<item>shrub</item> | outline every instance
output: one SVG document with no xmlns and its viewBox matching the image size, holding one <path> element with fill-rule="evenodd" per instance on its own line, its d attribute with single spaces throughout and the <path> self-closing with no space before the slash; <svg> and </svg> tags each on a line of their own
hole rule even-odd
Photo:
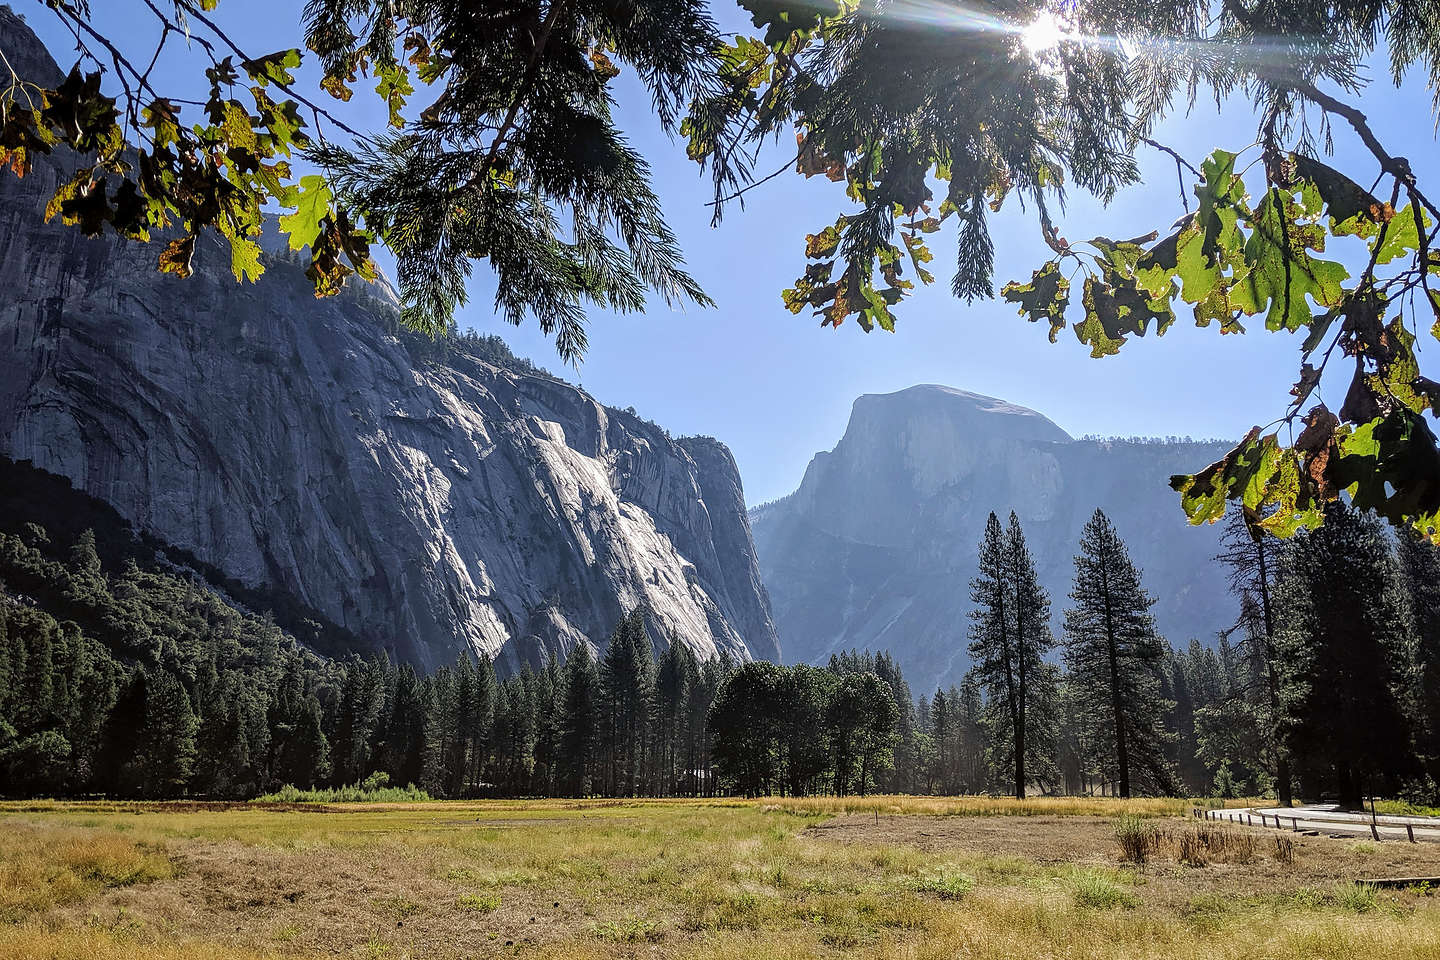
<svg viewBox="0 0 1440 960">
<path fill-rule="evenodd" d="M 1114 833 L 1117 841 L 1121 848 L 1123 859 L 1129 862 L 1143 864 L 1158 851 L 1162 840 L 1162 834 L 1158 827 L 1149 821 L 1134 815 L 1124 815 L 1117 820 Z"/>
<path fill-rule="evenodd" d="M 1295 857 L 1295 845 L 1292 838 L 1281 835 L 1274 836 L 1275 847 L 1274 858 L 1277 862 L 1285 864 L 1293 864 Z"/>
<path fill-rule="evenodd" d="M 376 802 L 413 802 L 428 801 L 432 799 L 427 792 L 411 784 L 402 788 L 389 786 L 389 776 L 383 773 L 374 773 L 359 783 L 339 787 L 302 790 L 290 784 L 283 785 L 278 791 L 255 798 L 252 802 L 259 803 L 353 803 Z"/>
<path fill-rule="evenodd" d="M 1356 913 L 1368 913 L 1374 911 L 1379 904 L 1375 887 L 1370 884 L 1352 882 L 1348 884 L 1343 884 L 1337 887 L 1332 899 L 1337 906 Z"/>
</svg>

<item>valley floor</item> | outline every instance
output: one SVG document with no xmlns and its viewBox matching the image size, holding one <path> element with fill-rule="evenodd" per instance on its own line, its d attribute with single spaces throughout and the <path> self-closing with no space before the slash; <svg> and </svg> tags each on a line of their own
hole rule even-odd
<svg viewBox="0 0 1440 960">
<path fill-rule="evenodd" d="M 1274 830 L 1199 825 L 1185 800 L 999 800 L 987 798 L 873 798 L 857 800 L 491 802 L 329 806 L 220 804 L 0 803 L 0 957 L 49 958 L 475 957 L 936 958 L 1122 957 L 1127 958 L 1440 958 L 1440 894 L 1425 886 L 1379 890 L 1356 881 L 1378 877 L 1440 875 L 1440 845 L 1292 836 L 1288 852 Z M 1139 813 L 1160 832 L 1146 864 L 1123 863 L 1114 828 L 1122 813 Z M 1200 829 L 1226 831 L 1197 859 L 1192 842 Z"/>
</svg>

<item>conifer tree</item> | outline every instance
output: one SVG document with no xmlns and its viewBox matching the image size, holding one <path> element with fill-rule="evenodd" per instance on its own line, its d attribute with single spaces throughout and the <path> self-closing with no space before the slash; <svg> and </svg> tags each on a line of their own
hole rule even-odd
<svg viewBox="0 0 1440 960">
<path fill-rule="evenodd" d="M 687 709 L 687 759 L 686 763 L 691 795 L 714 795 L 716 780 L 714 774 L 713 752 L 714 726 L 711 722 L 711 710 L 724 683 L 734 669 L 734 664 L 725 654 L 699 664 L 690 686 Z"/>
<path fill-rule="evenodd" d="M 1222 535 L 1222 553 L 1216 558 L 1229 569 L 1231 590 L 1242 599 L 1241 617 L 1236 626 L 1242 627 L 1249 654 L 1262 669 L 1257 686 L 1247 697 L 1262 728 L 1266 756 L 1280 804 L 1287 807 L 1293 803 L 1289 759 L 1280 734 L 1280 672 L 1275 645 L 1276 622 L 1273 597 L 1277 570 L 1277 542 L 1244 511 L 1234 511 L 1227 520 Z"/>
<path fill-rule="evenodd" d="M 184 795 L 192 774 L 197 750 L 196 740 L 197 724 L 188 694 L 177 678 L 167 670 L 161 669 L 147 688 L 144 736 L 146 740 L 145 754 L 145 791 L 160 798 Z"/>
<path fill-rule="evenodd" d="M 1103 765 L 1114 777 L 1119 796 L 1130 797 L 1133 787 L 1166 793 L 1173 792 L 1173 776 L 1167 761 L 1161 721 L 1170 706 L 1160 695 L 1159 675 L 1167 650 L 1148 611 L 1154 602 L 1142 585 L 1140 572 L 1133 564 L 1124 545 L 1105 514 L 1098 508 L 1082 532 L 1071 597 L 1073 604 L 1065 613 L 1065 659 L 1072 680 L 1083 699 L 1096 705 L 1094 714 L 1104 739 L 1096 739 Z"/>
<path fill-rule="evenodd" d="M 446 761 L 446 725 L 450 693 L 448 681 L 441 672 L 425 680 L 422 695 L 424 726 L 420 755 L 420 787 L 431 795 L 443 795 L 447 770 Z"/>
<path fill-rule="evenodd" d="M 1417 751 L 1424 762 L 1434 791 L 1440 796 L 1440 789 L 1432 785 L 1440 783 L 1440 550 L 1413 530 L 1406 530 L 1399 536 L 1398 555 L 1402 587 L 1408 598 L 1413 641 L 1412 698 Z"/>
<path fill-rule="evenodd" d="M 556 657 L 547 655 L 543 669 L 534 674 L 535 745 L 534 750 L 535 764 L 532 791 L 545 796 L 555 795 L 559 765 L 560 711 L 563 688 L 560 665 Z"/>
<path fill-rule="evenodd" d="M 955 792 L 956 768 L 953 745 L 956 734 L 956 726 L 951 699 L 943 689 L 938 688 L 929 703 L 929 735 L 931 739 L 931 752 L 927 772 L 927 787 L 929 793 L 950 794 Z"/>
<path fill-rule="evenodd" d="M 393 784 L 421 784 L 424 780 L 423 764 L 426 755 L 427 705 L 424 682 L 410 665 L 404 664 L 393 670 L 393 676 L 387 685 L 390 690 L 388 711 L 383 726 L 383 737 L 377 753 L 376 766 L 388 774 Z"/>
<path fill-rule="evenodd" d="M 1186 655 L 1172 651 L 1165 668 L 1170 681 L 1170 687 L 1175 703 L 1173 714 L 1176 739 L 1176 758 L 1177 774 L 1182 785 L 1191 793 L 1203 792 L 1208 783 L 1203 764 L 1199 758 L 1196 734 L 1196 715 L 1195 702 L 1192 694 Z M 1193 645 L 1198 646 L 1198 641 L 1192 641 Z"/>
<path fill-rule="evenodd" d="M 1049 600 L 1039 583 L 1017 516 L 1011 512 L 1008 531 L 1002 531 L 998 518 L 991 512 L 980 547 L 979 574 L 970 584 L 973 602 L 970 653 L 974 659 L 976 676 L 985 687 L 996 723 L 994 739 L 1009 758 L 1014 795 L 1023 799 L 1028 784 L 1027 761 L 1039 761 L 1037 746 L 1029 738 L 1029 718 L 1041 693 L 1036 684 L 1046 653 L 1054 643 L 1049 628 Z"/>
<path fill-rule="evenodd" d="M 607 774 L 609 791 L 614 795 L 635 796 L 643 781 L 649 718 L 654 694 L 654 661 L 643 609 L 637 607 L 627 615 L 612 635 L 600 665 L 600 671 L 606 718 L 602 731 L 606 739 L 606 756 L 610 768 Z"/>
<path fill-rule="evenodd" d="M 914 700 L 899 664 L 889 652 L 882 651 L 875 655 L 875 673 L 889 688 L 892 701 L 897 709 L 892 769 L 882 773 L 883 781 L 877 785 L 887 793 L 915 793 L 921 773 L 921 764 L 918 754 L 917 733 Z"/>
<path fill-rule="evenodd" d="M 679 747 L 683 732 L 688 686 L 693 670 L 693 655 L 677 638 L 671 637 L 670 642 L 660 656 L 656 665 L 654 733 L 656 772 L 656 792 L 662 796 L 670 795 L 676 787 L 678 773 Z"/>
<path fill-rule="evenodd" d="M 382 716 L 385 690 L 384 683 L 385 665 L 377 661 L 364 662 L 352 658 L 345 672 L 344 686 L 340 703 L 337 731 L 332 753 L 334 778 L 338 784 L 357 783 L 371 772 L 374 739 Z"/>
<path fill-rule="evenodd" d="M 282 782 L 306 789 L 328 780 L 330 776 L 329 744 L 324 729 L 323 710 L 317 697 L 312 693 L 297 702 L 283 732 L 276 736 L 277 747 L 275 777 Z M 418 782 L 418 778 L 406 782 Z"/>
<path fill-rule="evenodd" d="M 476 708 L 476 687 L 478 679 L 474 662 L 468 654 L 462 654 L 450 672 L 452 685 L 449 691 L 445 719 L 446 795 L 454 797 L 463 795 L 469 784 L 471 742 L 466 735 L 473 725 L 472 713 Z"/>
<path fill-rule="evenodd" d="M 577 644 L 566 659 L 562 673 L 562 705 L 560 723 L 560 789 L 568 795 L 581 797 L 590 795 L 595 788 L 596 752 L 600 730 L 601 695 L 599 674 L 588 643 L 582 642 Z"/>
<path fill-rule="evenodd" d="M 144 764 L 141 750 L 146 738 L 146 712 L 149 699 L 149 676 L 143 668 L 137 668 L 128 677 L 106 721 L 102 734 L 102 746 L 98 758 L 97 778 L 106 790 L 125 796 L 137 795 L 143 790 Z"/>
<path fill-rule="evenodd" d="M 20 654 L 18 631 L 9 627 L 8 605 L 0 603 L 0 722 L 5 722 L 10 718 L 16 697 L 19 665 L 16 661 Z"/>
<path fill-rule="evenodd" d="M 217 678 L 210 694 L 211 700 L 197 726 L 194 772 L 194 786 L 199 792 L 222 797 L 241 797 L 253 792 L 250 773 L 251 757 L 241 693 L 235 680 L 232 676 L 222 687 Z"/>
<path fill-rule="evenodd" d="M 1297 536 L 1287 554 L 1279 595 L 1282 612 L 1277 640 L 1286 670 L 1282 683 L 1282 702 L 1292 757 L 1319 791 L 1337 794 L 1342 804 L 1358 809 L 1367 792 L 1394 785 L 1411 766 L 1410 731 L 1400 706 L 1404 639 L 1403 602 L 1386 532 L 1374 516 L 1338 503 L 1327 506 L 1324 526 Z"/>
<path fill-rule="evenodd" d="M 1241 593 L 1241 614 L 1234 627 L 1219 637 L 1220 697 L 1194 713 L 1196 752 L 1204 766 L 1217 774 L 1224 766 L 1224 781 L 1231 792 L 1248 795 L 1275 792 L 1287 806 L 1290 800 L 1289 767 L 1280 730 L 1278 694 L 1277 654 L 1260 604 L 1252 592 Z M 1240 632 L 1239 644 L 1231 646 L 1230 634 Z"/>
<path fill-rule="evenodd" d="M 489 657 L 481 656 L 476 663 L 472 679 L 472 692 L 473 700 L 469 714 L 469 729 L 461 732 L 468 742 L 470 761 L 469 782 L 480 783 L 490 751 L 492 730 L 497 697 L 497 681 L 493 662 Z"/>
</svg>

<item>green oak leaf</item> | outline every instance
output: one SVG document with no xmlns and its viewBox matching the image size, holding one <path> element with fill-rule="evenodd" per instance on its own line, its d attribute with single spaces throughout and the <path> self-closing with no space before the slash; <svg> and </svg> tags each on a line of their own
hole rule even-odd
<svg viewBox="0 0 1440 960">
<path fill-rule="evenodd" d="M 261 248 L 252 240 L 243 236 L 230 236 L 229 240 L 231 251 L 232 271 L 238 283 L 246 279 L 254 282 L 265 272 L 260 260 Z"/>
<path fill-rule="evenodd" d="M 1065 327 L 1064 315 L 1069 303 L 1069 281 L 1062 273 L 1058 262 L 1050 261 L 1034 272 L 1029 283 L 1009 282 L 1002 290 L 1003 300 L 1020 305 L 1019 314 L 1027 317 L 1031 322 L 1046 321 L 1050 327 L 1049 336 L 1052 343 L 1056 342 L 1057 332 Z"/>
<path fill-rule="evenodd" d="M 329 213 L 333 197 L 331 190 L 323 177 L 318 175 L 308 175 L 300 179 L 299 188 L 289 188 L 282 200 L 282 205 L 296 207 L 296 212 L 279 217 L 280 229 L 290 235 L 289 244 L 292 250 L 299 250 L 313 245 L 323 229 L 323 222 Z"/>
<path fill-rule="evenodd" d="M 1314 258 L 1309 252 L 1324 250 L 1324 231 L 1317 224 L 1303 222 L 1302 213 L 1292 195 L 1276 188 L 1269 191 L 1253 213 L 1250 222 L 1252 231 L 1243 248 L 1247 270 L 1237 278 L 1231 293 L 1231 303 L 1249 316 L 1267 311 L 1266 329 L 1295 331 L 1309 324 L 1313 317 L 1309 300 L 1324 308 L 1334 307 L 1344 300 L 1343 282 L 1350 274 L 1341 263 Z"/>
<path fill-rule="evenodd" d="M 1380 264 L 1388 264 L 1398 258 L 1411 255 L 1420 248 L 1419 228 L 1412 205 L 1407 203 L 1394 217 L 1389 223 L 1384 236 L 1374 254 L 1376 262 Z M 1422 209 L 1421 217 L 1427 230 L 1431 225 L 1429 218 Z"/>
<path fill-rule="evenodd" d="M 1340 441 L 1340 456 L 1332 459 L 1331 473 L 1337 486 L 1347 491 L 1355 507 L 1364 510 L 1373 510 L 1398 525 L 1409 522 L 1433 539 L 1440 531 L 1440 455 L 1435 436 L 1422 416 L 1407 407 L 1398 407 L 1383 416 L 1360 426 Z"/>
<path fill-rule="evenodd" d="M 1375 236 L 1381 224 L 1394 217 L 1394 210 L 1350 178 L 1318 160 L 1299 154 L 1290 154 L 1290 159 L 1298 178 L 1313 185 L 1324 202 L 1330 221 L 1330 232 L 1336 236 L 1355 236 L 1366 238 Z"/>
</svg>

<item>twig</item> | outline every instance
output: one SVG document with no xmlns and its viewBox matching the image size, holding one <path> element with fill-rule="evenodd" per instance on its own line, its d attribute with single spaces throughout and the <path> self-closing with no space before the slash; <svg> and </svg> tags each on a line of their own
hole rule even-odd
<svg viewBox="0 0 1440 960">
<path fill-rule="evenodd" d="M 212 20 L 194 6 L 191 0 L 176 0 L 177 6 L 183 8 L 187 13 L 214 33 L 233 53 L 244 61 L 249 61 L 253 59 L 234 43 L 224 31 Z M 319 116 L 323 116 L 338 128 L 357 139 L 363 139 L 363 135 L 285 83 L 274 81 L 275 86 L 300 103 L 308 107 Z M 147 5 L 155 9 L 151 0 L 146 0 Z M 162 22 L 171 22 L 162 16 Z"/>
<path fill-rule="evenodd" d="M 749 191 L 775 178 L 790 169 L 791 165 L 799 160 L 800 155 L 798 152 L 795 158 L 787 162 L 770 174 L 758 180 L 752 182 L 728 196 L 706 202 L 705 206 L 714 207 L 739 198 Z"/>
<path fill-rule="evenodd" d="M 1367 117 L 1358 109 L 1322 91 L 1307 81 L 1284 80 L 1286 85 L 1327 112 L 1335 114 L 1345 119 L 1380 163 L 1383 170 L 1394 176 L 1401 182 L 1412 199 L 1425 207 L 1434 216 L 1440 219 L 1440 211 L 1418 188 L 1415 177 L 1407 159 L 1390 154 L 1369 126 Z"/>
<path fill-rule="evenodd" d="M 1168 154 L 1175 160 L 1177 172 L 1178 189 L 1182 202 L 1182 206 L 1186 213 L 1189 214 L 1188 196 L 1185 189 L 1184 174 L 1184 169 L 1189 168 L 1197 177 L 1201 177 L 1200 173 L 1176 151 L 1150 138 L 1142 136 L 1138 140 L 1152 147 Z"/>
</svg>

